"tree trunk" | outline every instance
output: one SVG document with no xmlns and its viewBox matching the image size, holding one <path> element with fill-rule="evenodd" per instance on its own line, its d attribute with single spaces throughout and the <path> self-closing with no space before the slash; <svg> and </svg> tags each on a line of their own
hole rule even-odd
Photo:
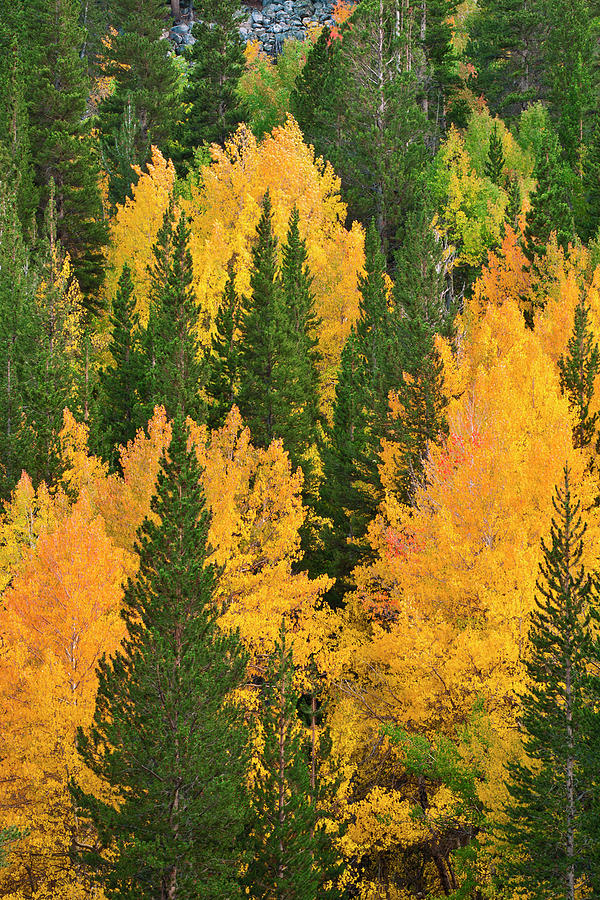
<svg viewBox="0 0 600 900">
<path fill-rule="evenodd" d="M 179 21 L 181 17 L 180 0 L 170 0 L 171 6 L 171 11 L 173 18 L 177 21 Z"/>
</svg>

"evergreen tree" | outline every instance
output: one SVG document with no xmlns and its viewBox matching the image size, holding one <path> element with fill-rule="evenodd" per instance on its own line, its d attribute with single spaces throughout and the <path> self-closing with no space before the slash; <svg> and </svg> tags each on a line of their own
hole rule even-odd
<svg viewBox="0 0 600 900">
<path fill-rule="evenodd" d="M 559 358 L 558 365 L 562 392 L 567 394 L 570 407 L 575 414 L 576 422 L 573 429 L 573 437 L 574 447 L 580 448 L 589 446 L 595 438 L 599 416 L 598 412 L 590 413 L 590 404 L 593 398 L 595 380 L 600 370 L 600 352 L 589 323 L 589 307 L 582 295 L 575 310 L 573 330 L 568 342 L 566 353 Z"/>
<path fill-rule="evenodd" d="M 80 8 L 79 0 L 33 0 L 26 16 L 31 57 L 28 61 L 27 97 L 31 151 L 36 183 L 39 192 L 38 225 L 42 223 L 50 198 L 50 182 L 54 184 L 57 238 L 64 250 L 69 253 L 75 273 L 84 294 L 92 305 L 103 279 L 104 269 L 103 247 L 107 240 L 99 186 L 99 169 L 92 137 L 90 120 L 86 116 L 89 88 L 84 63 L 79 56 L 84 34 L 78 25 Z"/>
<path fill-rule="evenodd" d="M 359 387 L 364 370 L 360 354 L 360 343 L 353 327 L 342 351 L 333 409 L 333 422 L 328 432 L 322 453 L 323 467 L 319 511 L 324 520 L 320 546 L 314 546 L 307 561 L 311 572 L 326 573 L 337 580 L 327 598 L 334 605 L 340 604 L 345 592 L 351 588 L 350 573 L 369 550 L 364 536 L 377 500 L 369 502 L 366 487 L 360 482 L 357 461 L 365 458 L 367 442 L 363 394 Z"/>
<path fill-rule="evenodd" d="M 257 227 L 256 243 L 252 251 L 251 296 L 246 302 L 240 322 L 239 369 L 240 382 L 237 400 L 242 415 L 249 426 L 256 446 L 265 447 L 278 435 L 279 391 L 280 385 L 278 363 L 281 359 L 286 335 L 282 318 L 281 286 L 278 278 L 277 255 L 277 242 L 273 232 L 271 200 L 268 191 L 264 198 L 261 217 Z"/>
<path fill-rule="evenodd" d="M 321 489 L 320 513 L 327 521 L 322 532 L 323 550 L 322 569 L 339 581 L 329 598 L 337 603 L 344 588 L 349 586 L 348 578 L 351 570 L 369 550 L 365 537 L 368 524 L 372 519 L 383 496 L 378 467 L 381 440 L 388 436 L 390 415 L 389 392 L 396 387 L 402 370 L 398 368 L 396 333 L 397 323 L 389 308 L 385 278 L 385 262 L 375 222 L 371 222 L 367 232 L 365 246 L 365 275 L 359 279 L 360 299 L 358 320 L 343 349 L 333 412 L 333 420 L 323 452 L 323 481 Z"/>
<path fill-rule="evenodd" d="M 116 807 L 74 786 L 73 791 L 79 812 L 93 821 L 98 833 L 98 847 L 81 855 L 108 897 L 120 900 L 201 897 L 211 900 L 241 896 L 237 882 L 242 858 L 242 837 L 247 818 L 245 787 L 247 732 L 242 711 L 231 695 L 245 679 L 247 658 L 236 635 L 221 632 L 214 603 L 215 571 L 206 565 L 208 521 L 194 449 L 187 451 L 188 431 L 184 423 L 185 405 L 180 403 L 169 449 L 164 456 L 152 507 L 153 519 L 146 519 L 138 535 L 139 572 L 125 590 L 123 613 L 128 632 L 121 648 L 111 660 L 103 658 L 99 667 L 99 685 L 93 722 L 88 734 L 78 733 L 78 747 L 85 764 L 118 796 Z"/>
<path fill-rule="evenodd" d="M 138 428 L 146 424 L 137 420 L 137 398 L 141 376 L 139 352 L 135 345 L 134 287 L 130 268 L 124 264 L 112 308 L 111 319 L 112 333 L 108 350 L 113 363 L 101 373 L 97 409 L 98 414 L 95 425 L 97 436 L 96 443 L 103 456 L 116 468 L 119 460 L 118 447 L 134 439 Z"/>
<path fill-rule="evenodd" d="M 416 173 L 420 171 L 427 157 L 426 139 L 431 131 L 423 107 L 423 90 L 417 79 L 416 68 L 406 65 L 412 19 L 408 15 L 404 30 L 399 28 L 394 4 L 372 0 L 363 0 L 357 7 L 350 20 L 341 27 L 333 51 L 320 41 L 316 44 L 298 81 L 294 104 L 307 141 L 314 144 L 316 152 L 331 161 L 341 178 L 344 197 L 348 202 L 350 216 L 366 224 L 374 218 L 387 258 L 392 259 L 400 228 L 415 199 Z M 324 71 L 315 71 L 313 67 L 324 65 Z"/>
<path fill-rule="evenodd" d="M 236 91 L 237 83 L 245 67 L 242 44 L 239 37 L 238 22 L 240 7 L 238 0 L 202 0 L 196 7 L 197 20 L 193 28 L 193 34 L 196 40 L 189 53 L 190 67 L 185 99 L 188 106 L 184 131 L 185 152 L 191 157 L 194 148 L 204 143 L 223 143 L 242 118 Z"/>
<path fill-rule="evenodd" d="M 245 877 L 245 882 L 255 900 L 322 900 L 338 896 L 334 888 L 324 887 L 330 881 L 335 881 L 338 873 L 330 836 L 323 829 L 322 791 L 317 790 L 316 775 L 312 776 L 305 750 L 304 730 L 297 713 L 297 694 L 294 688 L 294 667 L 291 648 L 286 644 L 285 628 L 282 622 L 279 641 L 276 645 L 268 668 L 264 701 L 261 708 L 262 743 L 259 752 L 259 768 L 252 791 L 253 825 L 249 841 L 253 857 Z"/>
<path fill-rule="evenodd" d="M 546 88 L 544 80 L 542 46 L 546 31 L 545 0 L 528 0 L 527 4 L 519 0 L 480 0 L 470 25 L 467 55 L 474 64 L 477 74 L 477 88 L 486 99 L 493 114 L 510 121 L 516 119 L 526 107 L 546 94 Z"/>
<path fill-rule="evenodd" d="M 518 219 L 521 213 L 522 207 L 522 201 L 520 185 L 517 176 L 513 176 L 510 180 L 508 188 L 508 203 L 506 211 L 506 215 L 507 221 L 512 228 L 516 230 L 518 225 Z"/>
<path fill-rule="evenodd" d="M 570 186 L 570 174 L 566 166 L 561 162 L 556 137 L 551 133 L 547 133 L 536 162 L 535 173 L 537 181 L 535 190 L 531 196 L 531 207 L 526 217 L 524 253 L 532 263 L 536 256 L 541 257 L 545 255 L 547 243 L 552 232 L 556 232 L 557 244 L 565 249 L 574 236 L 574 224 Z"/>
<path fill-rule="evenodd" d="M 582 190 L 580 200 L 577 209 L 577 231 L 580 238 L 586 244 L 596 236 L 600 227 L 600 116 L 596 116 L 583 159 L 583 165 Z"/>
<path fill-rule="evenodd" d="M 574 169 L 579 166 L 580 152 L 586 130 L 586 124 L 594 104 L 594 36 L 595 25 L 588 0 L 545 0 L 544 15 L 547 25 L 547 35 L 542 44 L 544 75 L 548 88 L 548 98 L 551 117 L 555 124 L 563 155 L 570 167 Z"/>
<path fill-rule="evenodd" d="M 505 165 L 505 160 L 501 138 L 498 133 L 497 123 L 495 121 L 490 137 L 488 148 L 488 155 L 485 163 L 484 174 L 495 184 L 502 187 L 503 179 L 503 172 Z"/>
<path fill-rule="evenodd" d="M 184 214 L 175 222 L 174 210 L 172 202 L 167 210 L 153 250 L 154 261 L 150 271 L 151 279 L 150 309 L 147 330 L 142 339 L 140 401 L 138 421 L 148 421 L 156 404 L 163 404 L 170 418 L 183 410 L 197 422 L 203 421 L 205 410 L 200 394 L 204 379 L 204 364 L 197 335 L 197 307 L 193 284 L 193 266 L 189 246 L 190 232 Z"/>
<path fill-rule="evenodd" d="M 26 84 L 22 56 L 22 49 L 17 38 L 17 33 L 11 18 L 0 12 L 0 178 L 12 186 L 16 196 L 17 208 L 23 233 L 25 237 L 35 234 L 34 219 L 38 197 L 33 181 L 33 174 L 26 97 Z"/>
<path fill-rule="evenodd" d="M 429 444 L 440 442 L 447 434 L 448 428 L 445 415 L 447 401 L 443 385 L 443 367 L 435 342 L 436 333 L 451 337 L 454 312 L 445 282 L 441 251 L 430 224 L 431 216 L 425 206 L 410 217 L 404 233 L 404 240 L 397 254 L 394 289 L 395 323 L 395 357 L 398 375 L 392 386 L 400 408 L 400 415 L 389 422 L 388 435 L 395 442 L 396 486 L 397 497 L 405 504 L 412 504 L 421 476 Z"/>
<path fill-rule="evenodd" d="M 30 359 L 34 355 L 38 336 L 35 302 L 36 279 L 31 271 L 29 258 L 22 239 L 18 213 L 16 192 L 0 181 L 0 217 L 2 224 L 0 231 L 0 459 L 0 497 L 6 500 L 17 482 L 23 468 L 31 471 L 35 457 L 32 451 L 35 441 L 29 432 L 25 418 L 31 389 L 29 375 Z"/>
<path fill-rule="evenodd" d="M 164 28 L 165 6 L 162 0 L 112 0 L 110 8 L 111 22 L 118 32 L 111 39 L 106 72 L 115 80 L 114 92 L 101 103 L 99 115 L 105 161 L 110 179 L 111 200 L 122 203 L 131 183 L 136 181 L 135 172 L 126 173 L 133 164 L 143 165 L 147 162 L 152 144 L 168 152 L 175 124 L 182 118 L 182 112 L 178 93 L 176 68 L 169 53 L 170 43 L 160 38 Z"/>
<path fill-rule="evenodd" d="M 455 105 L 452 101 L 452 96 L 461 84 L 457 74 L 457 59 L 453 44 L 452 22 L 457 12 L 457 0 L 425 0 L 420 7 L 420 17 L 418 32 L 421 42 L 425 62 L 424 93 L 426 101 L 426 112 L 431 122 L 445 126 L 444 117 L 448 115 L 453 119 L 453 109 Z"/>
<path fill-rule="evenodd" d="M 538 593 L 529 631 L 530 651 L 527 663 L 528 687 L 522 698 L 521 726 L 526 762 L 514 762 L 508 767 L 510 800 L 506 810 L 506 823 L 498 830 L 507 845 L 500 870 L 503 881 L 534 898 L 574 900 L 585 883 L 586 873 L 592 871 L 597 882 L 598 843 L 589 843 L 586 835 L 590 798 L 596 806 L 600 787 L 599 744 L 593 746 L 595 761 L 590 772 L 589 717 L 586 713 L 588 679 L 586 669 L 600 663 L 600 648 L 590 626 L 591 611 L 598 609 L 599 598 L 597 580 L 585 572 L 582 561 L 585 528 L 580 515 L 580 505 L 572 499 L 568 470 L 565 469 L 563 486 L 556 491 L 550 545 L 542 543 L 543 555 L 537 587 Z M 598 710 L 596 705 L 593 715 L 596 724 L 595 741 L 600 733 L 597 724 Z"/>
<path fill-rule="evenodd" d="M 238 353 L 237 332 L 239 328 L 240 308 L 240 301 L 235 288 L 235 278 L 232 264 L 230 264 L 228 277 L 215 322 L 215 331 L 212 341 L 212 353 L 208 360 L 208 372 L 206 392 L 210 400 L 208 412 L 208 423 L 211 428 L 220 427 L 235 401 L 237 391 L 238 373 Z"/>
<path fill-rule="evenodd" d="M 293 467 L 302 466 L 306 478 L 311 476 L 309 453 L 316 446 L 319 435 L 318 427 L 320 422 L 318 361 L 319 357 L 317 331 L 319 323 L 314 312 L 314 296 L 312 292 L 312 281 L 307 262 L 306 242 L 300 237 L 298 209 L 294 207 L 291 213 L 286 241 L 282 248 L 282 261 L 280 273 L 283 327 L 286 331 L 283 350 L 279 364 L 278 382 L 282 386 L 279 402 L 280 411 L 278 433 L 290 455 Z"/>
</svg>

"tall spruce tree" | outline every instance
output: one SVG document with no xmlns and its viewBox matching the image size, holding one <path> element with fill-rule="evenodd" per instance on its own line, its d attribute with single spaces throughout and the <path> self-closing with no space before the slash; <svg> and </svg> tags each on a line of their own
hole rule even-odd
<svg viewBox="0 0 600 900">
<path fill-rule="evenodd" d="M 147 421 L 157 404 L 163 405 L 169 417 L 174 416 L 181 405 L 196 422 L 204 421 L 205 407 L 200 395 L 206 373 L 197 334 L 197 308 L 193 284 L 193 267 L 189 244 L 190 233 L 185 216 L 181 214 L 177 222 L 172 202 L 166 212 L 153 249 L 154 261 L 150 269 L 151 283 L 150 310 L 147 328 L 142 340 L 141 362 L 140 407 L 136 418 Z"/>
<path fill-rule="evenodd" d="M 185 100 L 188 106 L 183 132 L 186 156 L 192 157 L 193 149 L 205 143 L 223 143 L 242 118 L 236 87 L 245 65 L 242 44 L 239 37 L 238 21 L 240 14 L 239 0 L 202 0 L 196 6 L 197 19 L 193 28 L 194 43 L 188 57 L 190 64 Z"/>
<path fill-rule="evenodd" d="M 212 352 L 207 363 L 207 377 L 206 392 L 209 398 L 208 423 L 211 428 L 220 427 L 235 401 L 238 383 L 238 349 L 237 335 L 240 317 L 240 301 L 235 286 L 235 277 L 232 263 L 230 263 L 229 273 L 215 322 L 215 331 L 212 341 Z"/>
<path fill-rule="evenodd" d="M 281 359 L 286 335 L 282 317 L 281 286 L 278 276 L 277 243 L 273 230 L 271 199 L 268 190 L 264 197 L 262 212 L 257 228 L 255 245 L 252 251 L 251 294 L 244 306 L 240 323 L 239 370 L 240 381 L 237 400 L 242 415 L 249 426 L 256 446 L 267 447 L 273 438 L 278 436 L 279 392 L 280 385 L 278 364 Z"/>
<path fill-rule="evenodd" d="M 550 544 L 542 543 L 543 555 L 537 587 L 536 607 L 532 615 L 529 634 L 530 650 L 527 662 L 528 687 L 521 701 L 521 726 L 526 762 L 514 762 L 508 766 L 510 800 L 507 806 L 505 824 L 497 830 L 506 844 L 500 871 L 501 882 L 542 900 L 574 900 L 585 887 L 590 870 L 597 883 L 598 843 L 587 838 L 591 802 L 596 807 L 600 784 L 598 706 L 593 706 L 594 730 L 589 727 L 588 667 L 597 668 L 600 662 L 600 647 L 590 625 L 592 611 L 597 612 L 600 601 L 597 579 L 585 571 L 582 562 L 585 528 L 580 515 L 580 504 L 572 499 L 569 472 L 565 468 L 563 485 L 556 490 Z M 589 738 L 595 739 L 592 754 Z"/>
<path fill-rule="evenodd" d="M 35 297 L 37 280 L 31 268 L 28 254 L 22 239 L 16 192 L 0 180 L 0 216 L 2 223 L 0 236 L 0 497 L 7 498 L 18 480 L 23 468 L 30 472 L 34 480 L 37 473 L 34 469 L 35 454 L 31 452 L 36 442 L 28 427 L 28 408 L 32 393 L 31 374 L 31 358 L 35 355 L 38 336 Z"/>
<path fill-rule="evenodd" d="M 258 900 L 331 900 L 339 895 L 334 885 L 339 873 L 331 836 L 324 829 L 323 791 L 318 790 L 306 752 L 304 730 L 298 715 L 298 694 L 294 684 L 294 667 L 291 648 L 286 642 L 285 628 L 282 622 L 279 639 L 271 658 L 265 681 L 265 693 L 260 715 L 262 743 L 259 752 L 259 767 L 252 794 L 253 823 L 248 842 L 252 856 L 244 880 L 252 896 Z"/>
<path fill-rule="evenodd" d="M 421 209 L 409 217 L 403 236 L 403 242 L 397 254 L 393 297 L 395 312 L 395 344 L 394 353 L 398 374 L 392 387 L 399 405 L 399 415 L 389 422 L 388 435 L 395 444 L 396 480 L 396 493 L 401 502 L 411 505 L 422 474 L 424 461 L 430 444 L 440 442 L 448 432 L 445 411 L 448 401 L 444 393 L 442 364 L 435 342 L 436 333 L 450 338 L 455 311 L 445 279 L 441 248 L 431 227 L 431 215 L 425 203 Z"/>
<path fill-rule="evenodd" d="M 153 520 L 146 519 L 138 534 L 139 574 L 126 587 L 123 610 L 127 631 L 122 647 L 111 660 L 103 658 L 99 667 L 99 684 L 93 723 L 87 734 L 79 730 L 78 747 L 85 764 L 116 794 L 117 804 L 105 802 L 75 786 L 73 791 L 79 814 L 92 820 L 98 833 L 98 847 L 81 856 L 108 897 L 120 900 L 189 900 L 198 896 L 211 900 L 240 896 L 238 883 L 247 813 L 245 787 L 247 731 L 243 712 L 231 695 L 245 679 L 247 658 L 236 635 L 223 633 L 217 623 L 218 610 L 214 604 L 215 572 L 206 562 L 209 519 L 200 482 L 200 473 L 194 449 L 187 451 L 188 431 L 184 421 L 185 391 L 174 401 L 177 411 L 171 443 L 163 458 L 152 508 Z"/>
<path fill-rule="evenodd" d="M 498 133 L 497 123 L 495 121 L 490 137 L 488 148 L 488 153 L 484 169 L 485 174 L 495 185 L 502 186 L 505 163 L 502 141 Z"/>
<path fill-rule="evenodd" d="M 525 3 L 520 0 L 480 0 L 470 25 L 467 55 L 473 63 L 477 72 L 477 86 L 489 104 L 491 111 L 510 121 L 516 119 L 526 107 L 546 94 L 542 48 L 546 30 L 545 0 L 529 0 Z"/>
<path fill-rule="evenodd" d="M 111 38 L 105 72 L 114 78 L 114 91 L 100 105 L 99 118 L 105 164 L 110 178 L 110 195 L 113 202 L 123 202 L 131 184 L 138 179 L 130 166 L 143 165 L 147 162 L 152 144 L 168 152 L 176 123 L 183 117 L 177 82 L 177 72 L 169 51 L 169 42 L 161 39 L 165 24 L 165 4 L 160 0 L 112 0 L 110 7 L 110 19 L 117 32 Z"/>
<path fill-rule="evenodd" d="M 526 221 L 524 251 L 531 263 L 536 256 L 541 257 L 545 255 L 547 243 L 552 232 L 556 232 L 557 244 L 565 249 L 574 236 L 574 222 L 571 186 L 572 175 L 568 168 L 560 159 L 560 150 L 555 134 L 549 131 L 545 134 L 543 144 L 536 160 L 535 173 L 537 181 L 536 187 L 530 198 L 531 206 L 527 214 Z"/>
<path fill-rule="evenodd" d="M 279 372 L 278 381 L 281 386 L 278 434 L 283 440 L 294 467 L 301 466 L 307 479 L 311 476 L 311 464 L 309 454 L 315 447 L 319 438 L 319 382 L 318 367 L 319 357 L 317 331 L 319 323 L 314 310 L 314 297 L 305 241 L 300 237 L 298 208 L 294 206 L 290 216 L 286 241 L 282 248 L 282 261 L 280 270 L 282 327 L 285 331 L 283 352 L 279 361 Z"/>
<path fill-rule="evenodd" d="M 110 317 L 112 329 L 111 338 L 108 350 L 113 363 L 101 372 L 94 428 L 97 448 L 110 463 L 113 469 L 117 467 L 119 459 L 118 447 L 134 439 L 138 428 L 146 424 L 137 418 L 141 370 L 141 363 L 135 337 L 137 329 L 134 313 L 134 286 L 129 265 L 123 265 Z"/>
<path fill-rule="evenodd" d="M 337 602 L 348 587 L 350 571 L 369 550 L 365 537 L 369 521 L 373 518 L 383 495 L 377 465 L 382 439 L 386 435 L 389 416 L 388 392 L 395 386 L 398 371 L 395 365 L 394 323 L 390 315 L 385 278 L 385 262 L 377 229 L 373 220 L 367 231 L 365 246 L 365 275 L 359 279 L 360 298 L 358 319 L 343 349 L 334 405 L 332 426 L 329 430 L 323 452 L 323 481 L 321 489 L 320 515 L 326 520 L 322 534 L 323 570 L 339 581 L 329 598 Z"/>
<path fill-rule="evenodd" d="M 567 344 L 566 353 L 559 358 L 558 365 L 562 392 L 567 394 L 570 407 L 576 417 L 573 429 L 573 437 L 574 447 L 579 448 L 589 446 L 595 438 L 599 416 L 598 412 L 590 413 L 590 406 L 594 393 L 595 380 L 600 371 L 600 351 L 589 324 L 589 308 L 583 295 L 576 306 L 572 333 Z"/>
<path fill-rule="evenodd" d="M 93 306 L 104 275 L 104 259 L 103 248 L 107 241 L 107 232 L 104 220 L 99 185 L 99 166 L 89 119 L 86 115 L 89 86 L 84 62 L 79 58 L 84 36 L 79 25 L 80 4 L 77 0 L 32 0 L 25 18 L 31 55 L 27 69 L 27 101 L 31 152 L 36 186 L 39 192 L 38 224 L 41 228 L 50 199 L 50 185 L 54 184 L 54 199 L 57 237 L 64 250 L 70 254 L 76 276 L 89 304 Z"/>
</svg>

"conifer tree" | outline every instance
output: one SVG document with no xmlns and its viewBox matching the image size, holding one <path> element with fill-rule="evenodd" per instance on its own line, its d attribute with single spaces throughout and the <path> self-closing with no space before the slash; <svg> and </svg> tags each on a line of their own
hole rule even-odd
<svg viewBox="0 0 600 900">
<path fill-rule="evenodd" d="M 425 205 L 409 218 L 404 234 L 404 240 L 397 254 L 394 289 L 395 327 L 395 357 L 399 375 L 392 387 L 400 409 L 398 417 L 389 421 L 388 435 L 396 443 L 395 456 L 397 469 L 396 488 L 398 498 L 405 504 L 412 504 L 429 445 L 440 441 L 447 433 L 445 410 L 448 401 L 444 393 L 442 363 L 435 344 L 435 334 L 451 337 L 454 311 L 445 283 L 441 252 L 430 224 L 432 218 Z"/>
<path fill-rule="evenodd" d="M 503 181 L 503 173 L 505 162 L 502 141 L 498 133 L 497 123 L 495 121 L 490 137 L 488 148 L 488 155 L 485 164 L 484 173 L 496 185 L 501 186 Z"/>
<path fill-rule="evenodd" d="M 590 871 L 597 882 L 598 843 L 589 843 L 586 833 L 590 802 L 596 806 L 600 787 L 599 744 L 592 747 L 595 760 L 590 771 L 590 727 L 586 707 L 589 700 L 587 669 L 600 663 L 600 648 L 590 626 L 592 609 L 597 612 L 600 599 L 597 580 L 583 569 L 582 560 L 585 528 L 580 515 L 580 504 L 572 499 L 569 472 L 565 468 L 563 485 L 555 493 L 550 545 L 542 542 L 543 555 L 537 587 L 538 593 L 529 631 L 530 652 L 527 662 L 528 687 L 522 698 L 521 727 L 526 760 L 508 766 L 510 799 L 504 825 L 498 829 L 506 845 L 500 872 L 503 883 L 527 892 L 532 898 L 575 900 Z M 598 707 L 594 708 L 595 742 L 600 734 L 597 724 Z"/>
<path fill-rule="evenodd" d="M 141 407 L 138 414 L 144 422 L 148 420 L 157 404 L 165 406 L 168 416 L 173 417 L 180 406 L 197 422 L 203 421 L 205 409 L 200 394 L 204 379 L 204 367 L 197 335 L 197 308 L 193 284 L 193 266 L 189 246 L 190 231 L 183 213 L 176 222 L 172 202 L 167 210 L 153 250 L 154 261 L 150 270 L 151 280 L 150 312 L 147 329 L 142 341 L 141 365 L 142 369 L 140 392 Z"/>
<path fill-rule="evenodd" d="M 374 516 L 383 495 L 378 470 L 378 457 L 381 447 L 381 438 L 386 435 L 389 415 L 388 393 L 396 384 L 397 370 L 394 357 L 394 324 L 389 314 L 385 273 L 385 262 L 377 229 L 373 220 L 367 231 L 365 246 L 365 275 L 359 279 L 360 298 L 358 319 L 343 349 L 333 412 L 333 420 L 323 452 L 323 481 L 321 489 L 321 515 L 327 520 L 322 533 L 324 570 L 339 581 L 329 598 L 336 602 L 349 584 L 348 579 L 351 570 L 368 550 L 365 538 L 368 523 Z"/>
<path fill-rule="evenodd" d="M 582 241 L 586 243 L 596 237 L 600 224 L 600 117 L 596 117 L 595 124 L 592 129 L 583 159 L 582 197 L 577 210 L 577 232 Z"/>
<path fill-rule="evenodd" d="M 531 207 L 527 214 L 526 220 L 524 252 L 532 263 L 536 255 L 541 257 L 545 255 L 547 243 L 552 232 L 556 232 L 558 245 L 565 249 L 574 236 L 574 221 L 569 187 L 570 175 L 568 169 L 560 160 L 559 150 L 555 136 L 548 132 L 536 162 L 535 173 L 537 180 L 537 185 L 530 199 Z"/>
<path fill-rule="evenodd" d="M 202 0 L 196 6 L 197 19 L 193 28 L 194 43 L 188 56 L 190 67 L 185 99 L 188 107 L 184 129 L 185 153 L 191 157 L 193 149 L 204 143 L 223 143 L 242 118 L 236 87 L 245 65 L 242 45 L 239 37 L 238 20 L 240 13 L 240 4 L 235 0 Z"/>
<path fill-rule="evenodd" d="M 75 0 L 34 0 L 26 17 L 32 56 L 28 66 L 27 95 L 30 143 L 36 186 L 39 191 L 38 224 L 40 228 L 50 199 L 50 184 L 54 184 L 57 240 L 70 257 L 83 294 L 92 306 L 104 275 L 103 247 L 107 240 L 99 186 L 99 169 L 92 137 L 90 119 L 85 117 L 89 87 L 84 63 L 79 56 L 83 38 L 79 23 L 80 4 Z"/>
<path fill-rule="evenodd" d="M 21 475 L 21 468 L 33 469 L 32 439 L 25 420 L 31 387 L 29 380 L 29 361 L 35 350 L 37 335 L 34 297 L 37 283 L 30 270 L 28 255 L 22 239 L 17 203 L 16 192 L 0 181 L 0 217 L 3 225 L 0 231 L 0 459 L 0 496 L 6 500 Z"/>
<path fill-rule="evenodd" d="M 514 120 L 531 103 L 539 99 L 544 92 L 542 44 L 545 30 L 545 0 L 532 0 L 526 4 L 519 0 L 480 0 L 470 26 L 467 54 L 474 64 L 477 74 L 477 86 L 487 101 L 493 114 L 501 114 L 505 119 Z"/>
<path fill-rule="evenodd" d="M 286 241 L 282 248 L 282 260 L 280 272 L 282 326 L 285 330 L 283 350 L 279 364 L 278 382 L 281 386 L 280 407 L 280 422 L 277 435 L 283 439 L 294 467 L 300 465 L 303 469 L 305 477 L 309 477 L 311 468 L 308 453 L 317 443 L 319 434 L 318 429 L 320 419 L 318 362 L 319 357 L 317 333 L 318 321 L 314 311 L 314 296 L 312 292 L 312 281 L 307 262 L 306 242 L 300 237 L 298 209 L 294 207 L 291 213 Z"/>
<path fill-rule="evenodd" d="M 100 376 L 99 395 L 97 407 L 98 415 L 95 425 L 97 436 L 96 442 L 104 457 L 110 461 L 112 469 L 117 466 L 119 457 L 118 447 L 134 439 L 138 428 L 146 423 L 137 420 L 138 394 L 140 383 L 140 366 L 139 351 L 135 344 L 134 287 L 129 266 L 124 264 L 119 280 L 117 290 L 112 306 L 111 319 L 112 333 L 108 351 L 112 359 L 112 365 L 106 368 Z"/>
<path fill-rule="evenodd" d="M 99 118 L 105 160 L 110 178 L 111 200 L 122 203 L 131 182 L 135 183 L 136 177 L 132 171 L 127 175 L 128 169 L 134 164 L 143 166 L 147 162 L 152 143 L 167 152 L 175 126 L 182 116 L 177 84 L 177 72 L 169 52 L 169 42 L 160 39 L 164 28 L 165 6 L 162 0 L 112 0 L 110 8 L 111 23 L 117 31 L 110 41 L 106 72 L 115 79 L 114 92 L 100 105 Z"/>
<path fill-rule="evenodd" d="M 34 217 L 37 206 L 38 195 L 34 185 L 26 97 L 26 83 L 22 55 L 23 51 L 17 38 L 17 30 L 12 20 L 4 21 L 0 13 L 0 178 L 13 186 L 22 232 L 26 238 L 34 233 Z"/>
<path fill-rule="evenodd" d="M 231 265 L 215 323 L 215 333 L 212 340 L 212 353 L 208 360 L 207 366 L 208 370 L 206 392 L 210 401 L 208 412 L 208 423 L 211 428 L 220 427 L 235 401 L 237 391 L 238 353 L 237 332 L 239 327 L 240 309 L 240 300 L 235 289 L 235 278 L 232 265 Z"/>
<path fill-rule="evenodd" d="M 277 255 L 277 242 L 273 232 L 271 199 L 268 191 L 264 198 L 261 217 L 257 227 L 256 243 L 252 251 L 251 296 L 245 303 L 240 322 L 239 367 L 240 382 L 237 401 L 242 415 L 249 426 L 256 446 L 266 447 L 277 434 L 279 406 L 279 374 L 277 367 L 282 355 L 285 337 L 284 325 L 281 314 L 281 287 L 278 276 Z"/>
<path fill-rule="evenodd" d="M 521 213 L 522 203 L 521 191 L 518 178 L 514 175 L 510 180 L 508 190 L 508 203 L 506 213 L 507 221 L 512 228 L 516 230 L 518 225 L 518 219 Z"/>
<path fill-rule="evenodd" d="M 600 351 L 589 324 L 589 308 L 582 295 L 575 310 L 573 330 L 567 345 L 567 352 L 559 358 L 558 365 L 562 392 L 567 394 L 570 406 L 575 415 L 576 421 L 573 430 L 573 439 L 574 447 L 579 448 L 589 446 L 594 439 L 599 416 L 597 412 L 590 414 L 590 404 L 593 399 L 595 380 L 600 370 Z"/>
<path fill-rule="evenodd" d="M 322 794 L 312 782 L 306 751 L 302 725 L 297 713 L 297 694 L 294 687 L 294 667 L 291 648 L 286 644 L 285 626 L 282 622 L 279 640 L 275 647 L 266 676 L 265 696 L 261 711 L 261 746 L 259 752 L 259 767 L 252 790 L 253 824 L 249 840 L 252 857 L 244 880 L 255 900 L 324 900 L 338 896 L 334 887 L 326 887 L 327 883 L 335 880 L 338 874 L 331 838 L 323 829 Z"/>
<path fill-rule="evenodd" d="M 79 732 L 78 748 L 85 763 L 117 797 L 116 807 L 74 786 L 73 791 L 79 814 L 87 816 L 98 830 L 98 846 L 81 856 L 109 898 L 146 900 L 200 897 L 212 900 L 240 896 L 238 883 L 247 810 L 245 786 L 247 732 L 243 712 L 231 695 L 244 681 L 247 659 L 237 635 L 221 632 L 214 603 L 215 571 L 206 565 L 208 521 L 194 449 L 187 451 L 184 394 L 175 401 L 177 411 L 171 443 L 163 458 L 152 508 L 153 520 L 146 519 L 138 534 L 139 572 L 125 590 L 123 612 L 128 634 L 113 659 L 103 658 L 99 668 L 99 684 L 93 723 L 87 734 Z"/>
</svg>

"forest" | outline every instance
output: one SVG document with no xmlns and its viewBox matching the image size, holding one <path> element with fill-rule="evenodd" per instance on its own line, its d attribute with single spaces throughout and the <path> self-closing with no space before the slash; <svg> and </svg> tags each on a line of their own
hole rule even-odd
<svg viewBox="0 0 600 900">
<path fill-rule="evenodd" d="M 587 900 L 600 897 L 600 0 L 262 0 L 8 0 L 0 6 L 0 899 L 29 900 Z"/>
</svg>

